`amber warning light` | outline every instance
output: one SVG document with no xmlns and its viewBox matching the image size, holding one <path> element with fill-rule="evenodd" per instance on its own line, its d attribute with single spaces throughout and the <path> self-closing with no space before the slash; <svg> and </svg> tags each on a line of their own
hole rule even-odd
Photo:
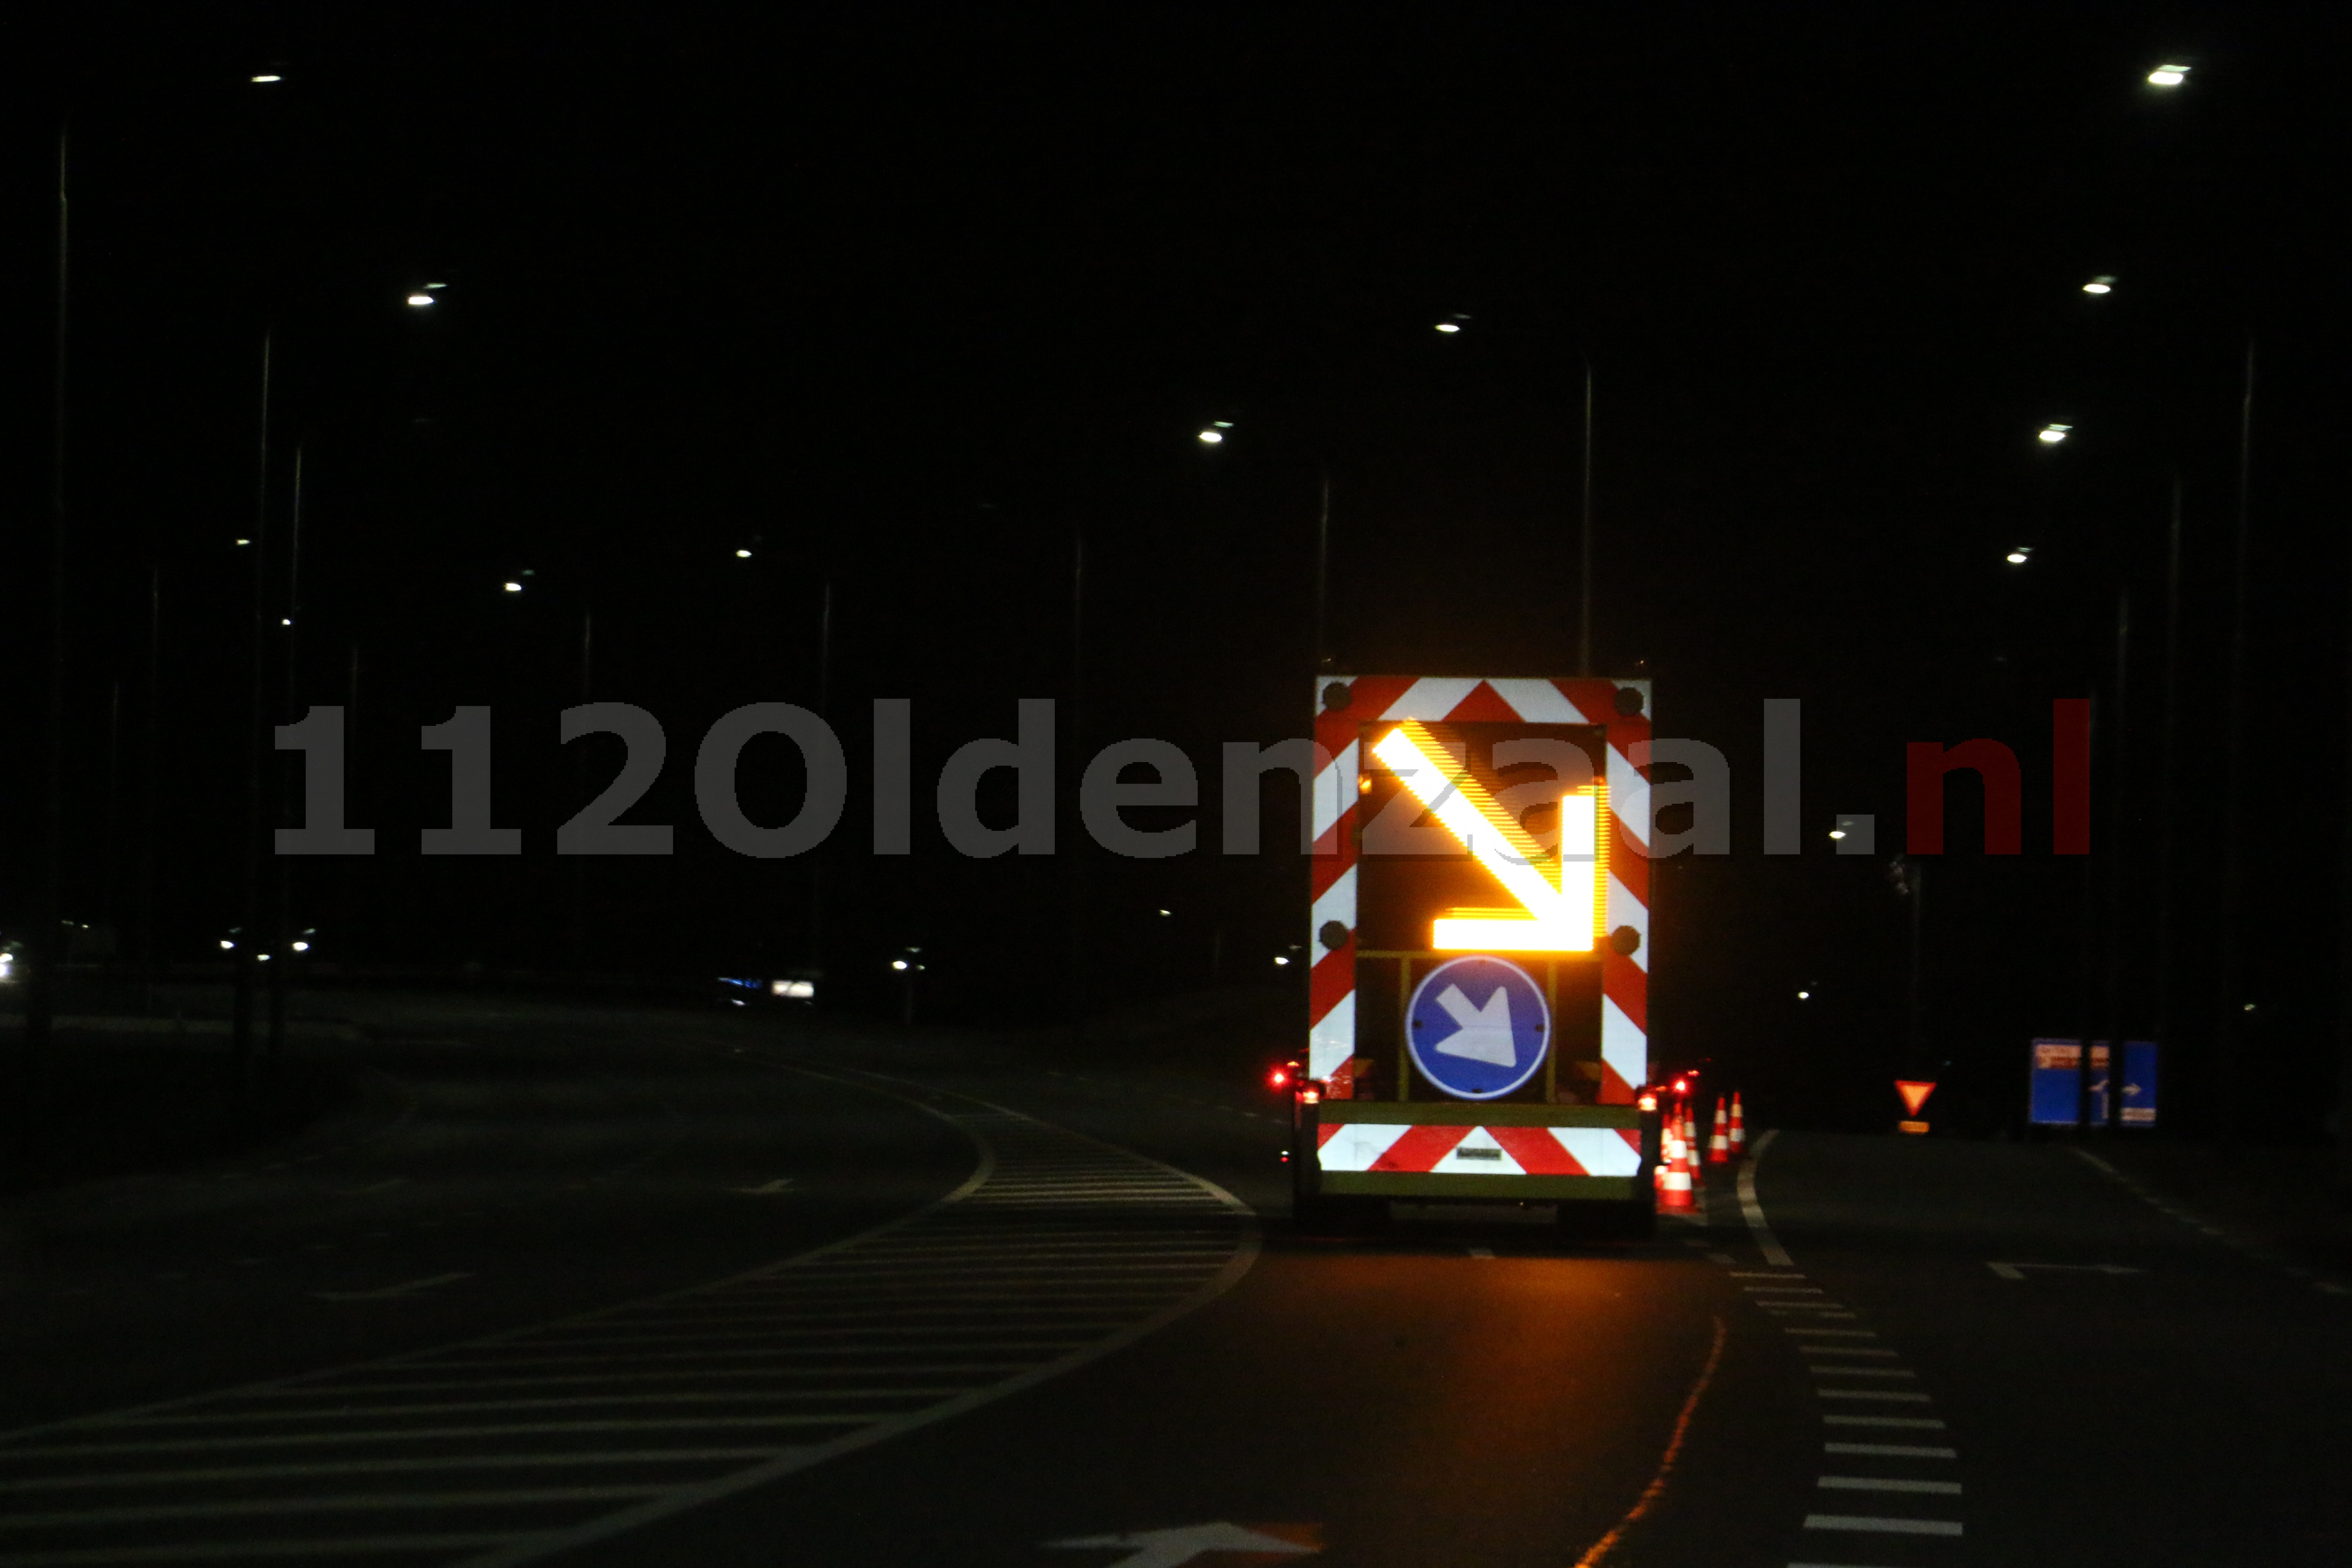
<svg viewBox="0 0 2352 1568">
<path fill-rule="evenodd" d="M 1605 899 L 1606 785 L 1597 782 L 1565 793 L 1559 803 L 1559 831 L 1557 850 L 1547 851 L 1420 720 L 1406 720 L 1371 748 L 1374 754 L 1516 901 L 1512 909 L 1454 910 L 1433 921 L 1431 947 L 1439 952 L 1592 952 L 1603 921 Z"/>
</svg>

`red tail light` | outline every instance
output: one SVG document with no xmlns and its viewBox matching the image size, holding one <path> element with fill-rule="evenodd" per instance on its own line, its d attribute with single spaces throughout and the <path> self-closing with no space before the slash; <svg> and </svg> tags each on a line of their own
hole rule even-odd
<svg viewBox="0 0 2352 1568">
<path fill-rule="evenodd" d="M 1277 1089 L 1286 1087 L 1289 1081 L 1289 1076 L 1286 1068 L 1276 1068 L 1269 1075 L 1270 1087 Z"/>
</svg>

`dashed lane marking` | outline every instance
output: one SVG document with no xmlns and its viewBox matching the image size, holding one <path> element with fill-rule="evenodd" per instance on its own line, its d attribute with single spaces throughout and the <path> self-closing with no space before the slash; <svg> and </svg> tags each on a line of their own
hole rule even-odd
<svg viewBox="0 0 2352 1568">
<path fill-rule="evenodd" d="M 1808 1514 L 1803 1528 L 1813 1530 L 1955 1537 L 1962 1535 L 1963 1529 L 1960 1521 L 1924 1519 L 1864 1517 L 1842 1515 Z"/>
<path fill-rule="evenodd" d="M 1812 1390 L 1823 1405 L 1860 1404 L 1925 1405 L 1934 1403 L 1928 1392 L 1914 1389 L 1849 1385 L 1857 1382 L 1918 1382 L 1918 1373 L 1897 1363 L 1897 1353 L 1880 1344 L 1874 1329 L 1821 1326 L 1856 1320 L 1860 1315 L 1823 1288 L 1808 1283 L 1774 1236 L 1757 1194 L 1756 1165 L 1777 1134 L 1767 1131 L 1739 1171 L 1737 1187 L 1743 1214 L 1767 1268 L 1730 1270 L 1745 1300 L 1780 1327 L 1806 1358 L 1803 1365 L 1818 1380 Z M 1958 1498 L 1962 1483 L 1932 1476 L 1829 1474 L 1816 1478 L 1819 1491 L 1875 1494 L 1899 1509 L 1902 1498 Z M 1806 1513 L 1804 1530 L 1865 1534 L 1958 1537 L 1964 1530 L 1957 1520 Z M 1958 1450 L 1946 1445 L 1830 1441 L 1823 1441 L 1824 1455 L 1888 1462 L 1889 1469 L 1911 1468 L 1909 1461 L 1957 1462 Z M 1927 1416 L 1858 1415 L 1824 1409 L 1820 1415 L 1825 1428 L 1863 1427 L 1925 1432 L 1945 1430 L 1943 1419 Z"/>
<path fill-rule="evenodd" d="M 353 1291 L 314 1291 L 310 1293 L 316 1300 L 341 1302 L 380 1300 L 396 1299 L 472 1278 L 469 1272 L 454 1272 L 368 1290 Z"/>
<path fill-rule="evenodd" d="M 1814 1363 L 1809 1369 L 1816 1375 L 1838 1375 L 1842 1376 L 1916 1380 L 1917 1373 L 1903 1368 L 1870 1366 L 1853 1366 Z"/>
<path fill-rule="evenodd" d="M 2088 1151 L 2075 1145 L 2071 1152 L 2118 1184 L 2142 1203 L 2190 1229 L 2228 1245 L 2250 1258 L 2279 1268 L 2287 1275 L 2323 1292 L 2339 1296 L 2352 1296 L 2352 1284 L 2315 1277 L 2315 1271 L 2289 1265 L 2261 1245 L 2229 1232 L 2166 1200 L 2136 1178 Z"/>
<path fill-rule="evenodd" d="M 975 1408 L 1081 1366 L 1207 1304 L 1241 1279 L 1257 1250 L 1251 1213 L 1223 1189 L 1155 1162 L 983 1102 L 958 1098 L 919 1107 L 967 1134 L 980 1153 L 973 1175 L 938 1204 L 828 1246 L 705 1286 L 457 1345 L 0 1435 L 0 1568 L 173 1561 L 228 1563 L 372 1555 L 464 1568 L 508 1568 L 598 1541 Z M 919 1103 L 902 1083 L 808 1072 Z M 464 1276 L 335 1297 L 397 1296 Z"/>
</svg>

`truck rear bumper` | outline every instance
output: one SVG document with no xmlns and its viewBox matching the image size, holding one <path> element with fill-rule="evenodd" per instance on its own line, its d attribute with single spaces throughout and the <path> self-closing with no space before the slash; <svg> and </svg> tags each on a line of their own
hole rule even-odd
<svg viewBox="0 0 2352 1568">
<path fill-rule="evenodd" d="M 1326 1101 L 1300 1108 L 1300 1145 L 1315 1152 L 1300 1175 L 1322 1194 L 1427 1199 L 1622 1201 L 1643 1194 L 1655 1154 L 1655 1132 L 1634 1106 Z"/>
<path fill-rule="evenodd" d="M 1634 1199 L 1642 1189 L 1638 1178 L 1631 1176 L 1588 1176 L 1479 1174 L 1391 1172 L 1324 1172 L 1320 1178 L 1320 1191 L 1327 1195 L 1361 1195 L 1433 1201 L 1454 1199 L 1486 1201 L 1623 1201 Z"/>
</svg>

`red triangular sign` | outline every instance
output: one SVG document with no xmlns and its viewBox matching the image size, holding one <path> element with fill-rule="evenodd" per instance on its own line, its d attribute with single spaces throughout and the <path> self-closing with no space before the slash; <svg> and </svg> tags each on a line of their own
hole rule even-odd
<svg viewBox="0 0 2352 1568">
<path fill-rule="evenodd" d="M 1916 1117 L 1920 1108 L 1937 1087 L 1935 1081 L 1895 1080 L 1895 1086 L 1909 1115 Z"/>
</svg>

